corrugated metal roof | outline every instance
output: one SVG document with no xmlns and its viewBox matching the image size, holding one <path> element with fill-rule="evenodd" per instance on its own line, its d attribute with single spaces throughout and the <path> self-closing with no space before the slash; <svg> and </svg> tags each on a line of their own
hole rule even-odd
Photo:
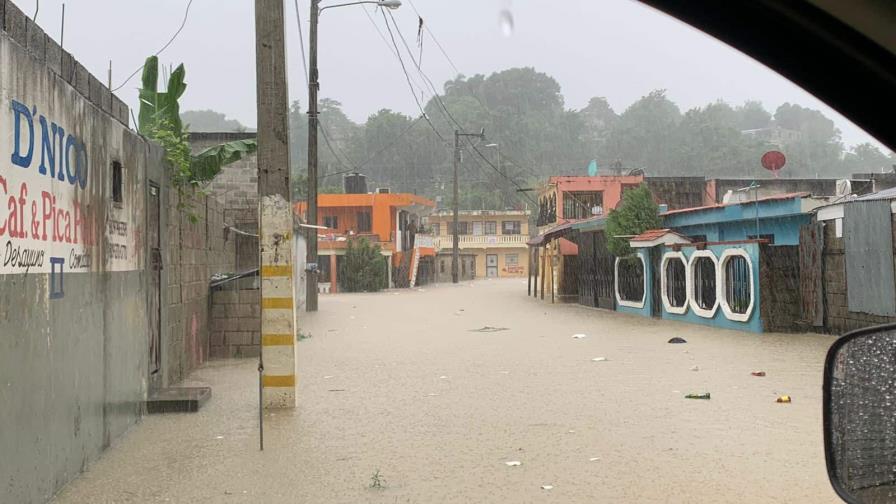
<svg viewBox="0 0 896 504">
<path fill-rule="evenodd" d="M 864 195 L 857 198 L 852 201 L 866 201 L 873 200 L 892 199 L 896 199 L 896 187 L 887 189 L 874 193 Z"/>
<path fill-rule="evenodd" d="M 660 214 L 662 216 L 675 215 L 685 213 L 709 210 L 737 205 L 754 204 L 757 200 L 749 200 L 747 201 L 742 201 L 726 203 L 719 203 L 711 205 L 673 210 L 668 211 Z M 774 195 L 757 198 L 759 202 L 764 202 L 800 198 L 804 198 L 810 196 L 810 192 L 794 192 Z"/>
</svg>

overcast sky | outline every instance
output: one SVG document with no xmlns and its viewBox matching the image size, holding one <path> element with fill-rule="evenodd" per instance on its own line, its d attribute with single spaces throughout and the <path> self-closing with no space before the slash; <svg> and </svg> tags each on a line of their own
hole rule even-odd
<svg viewBox="0 0 896 504">
<path fill-rule="evenodd" d="M 411 1 L 460 71 L 467 75 L 492 72 L 516 66 L 531 66 L 552 76 L 560 83 L 568 108 L 582 108 L 592 96 L 605 96 L 618 113 L 653 89 L 662 88 L 684 110 L 720 99 L 736 105 L 748 99 L 759 99 L 770 112 L 785 101 L 820 109 L 837 123 L 847 146 L 872 140 L 867 134 L 800 88 L 746 56 L 688 26 L 636 2 L 629 0 L 409 0 L 393 14 L 415 52 L 417 20 Z M 159 58 L 164 63 L 185 63 L 189 87 L 182 101 L 182 110 L 214 109 L 249 126 L 255 126 L 254 2 L 250 0 L 193 0 L 184 30 Z M 382 17 L 369 6 L 350 6 L 325 11 L 321 17 L 319 46 L 321 97 L 337 98 L 350 118 L 359 122 L 383 107 L 414 115 L 419 114 L 398 62 L 365 13 L 365 8 L 385 34 Z M 115 88 L 171 37 L 182 21 L 188 0 L 67 0 L 64 47 L 105 83 L 111 58 Z M 286 0 L 286 23 L 290 97 L 307 103 L 293 0 Z M 455 74 L 430 37 L 423 40 L 422 68 L 438 87 Z M 54 39 L 59 40 L 62 0 L 42 0 L 37 21 Z M 116 93 L 134 107 L 139 74 Z M 507 36 L 501 22 L 503 10 L 512 13 L 514 30 Z M 307 41 L 308 0 L 299 0 L 299 9 Z M 35 0 L 15 1 L 29 16 L 34 14 Z"/>
</svg>

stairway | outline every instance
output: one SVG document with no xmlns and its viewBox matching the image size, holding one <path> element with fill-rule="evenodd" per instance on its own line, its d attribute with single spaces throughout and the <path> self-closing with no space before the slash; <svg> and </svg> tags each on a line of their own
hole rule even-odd
<svg viewBox="0 0 896 504">
<path fill-rule="evenodd" d="M 414 254 L 412 259 L 410 275 L 411 275 L 410 280 L 409 287 L 411 288 L 415 287 L 419 267 L 420 257 L 420 247 L 414 247 Z"/>
</svg>

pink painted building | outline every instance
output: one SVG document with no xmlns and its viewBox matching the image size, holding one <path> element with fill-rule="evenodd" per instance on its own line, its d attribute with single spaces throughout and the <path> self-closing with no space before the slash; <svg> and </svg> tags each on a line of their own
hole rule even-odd
<svg viewBox="0 0 896 504">
<path fill-rule="evenodd" d="M 606 214 L 618 205 L 625 190 L 637 187 L 644 181 L 643 175 L 611 176 L 551 176 L 546 186 L 538 194 L 539 210 L 537 224 L 540 231 L 548 227 Z"/>
</svg>

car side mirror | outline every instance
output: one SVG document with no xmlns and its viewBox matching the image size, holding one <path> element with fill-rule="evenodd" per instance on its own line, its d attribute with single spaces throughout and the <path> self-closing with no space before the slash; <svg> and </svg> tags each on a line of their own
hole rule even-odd
<svg viewBox="0 0 896 504">
<path fill-rule="evenodd" d="M 896 323 L 849 332 L 834 342 L 827 354 L 824 375 L 823 419 L 825 452 L 828 475 L 832 485 L 841 498 L 850 503 L 896 503 Z"/>
</svg>

